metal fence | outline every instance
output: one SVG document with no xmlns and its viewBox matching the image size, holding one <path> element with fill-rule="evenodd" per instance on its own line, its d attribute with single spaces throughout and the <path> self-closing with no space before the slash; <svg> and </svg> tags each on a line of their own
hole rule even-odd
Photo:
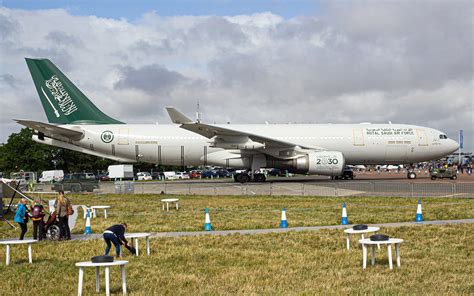
<svg viewBox="0 0 474 296">
<path fill-rule="evenodd" d="M 155 182 L 104 182 L 99 184 L 99 189 L 94 189 L 94 193 L 99 194 L 164 194 L 187 195 L 244 195 L 248 196 L 255 195 L 286 196 L 332 196 L 336 197 L 356 196 L 407 197 L 453 197 L 474 198 L 474 182 L 411 182 L 381 181 L 343 181 L 321 182 L 283 182 L 249 183 L 244 184 L 229 182 L 181 182 L 177 181 Z M 34 190 L 38 192 L 47 192 L 52 191 L 51 184 L 37 184 Z"/>
<path fill-rule="evenodd" d="M 358 196 L 407 197 L 453 197 L 474 198 L 474 183 L 435 182 L 431 183 L 403 182 L 385 182 L 381 181 L 373 182 L 369 181 L 345 182 L 283 182 L 249 183 L 244 184 L 229 182 L 133 182 L 116 184 L 112 183 L 101 183 L 99 189 L 94 192 L 101 194 L 125 193 L 132 194 L 164 194 L 187 195 L 244 195 L 248 196 L 255 195 L 286 196 L 332 196 L 336 197 Z"/>
</svg>

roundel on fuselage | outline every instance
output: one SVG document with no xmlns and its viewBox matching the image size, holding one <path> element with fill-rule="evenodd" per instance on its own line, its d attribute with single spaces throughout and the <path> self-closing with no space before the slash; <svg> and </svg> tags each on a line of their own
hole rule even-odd
<svg viewBox="0 0 474 296">
<path fill-rule="evenodd" d="M 112 131 L 107 130 L 103 132 L 102 132 L 101 136 L 101 140 L 105 143 L 109 143 L 113 141 L 114 137 L 114 135 Z"/>
</svg>

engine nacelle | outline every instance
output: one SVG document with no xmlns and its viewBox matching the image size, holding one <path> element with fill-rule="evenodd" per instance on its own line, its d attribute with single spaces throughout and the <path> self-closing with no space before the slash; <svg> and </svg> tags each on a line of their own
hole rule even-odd
<svg viewBox="0 0 474 296">
<path fill-rule="evenodd" d="M 267 167 L 270 167 L 288 170 L 289 172 L 315 174 L 331 176 L 340 176 L 345 166 L 345 159 L 342 153 L 337 151 L 322 151 L 320 152 L 311 152 L 303 156 L 289 160 L 282 160 L 273 158 L 271 159 L 267 159 Z"/>
<path fill-rule="evenodd" d="M 342 153 L 337 151 L 324 151 L 320 152 L 313 152 L 308 154 L 304 157 L 307 169 L 307 173 L 312 174 L 316 174 L 332 176 L 340 176 L 345 166 L 345 159 Z"/>
</svg>

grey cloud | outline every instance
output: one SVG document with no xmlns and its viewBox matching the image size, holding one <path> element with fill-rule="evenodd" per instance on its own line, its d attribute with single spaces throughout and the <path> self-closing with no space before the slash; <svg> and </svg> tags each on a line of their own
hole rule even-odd
<svg viewBox="0 0 474 296">
<path fill-rule="evenodd" d="M 276 25 L 275 29 L 271 30 L 270 33 L 276 38 L 283 39 L 283 41 L 290 39 L 298 39 L 306 41 L 310 38 L 316 35 L 323 35 L 328 28 L 328 25 L 323 22 L 320 18 L 314 17 L 298 17 L 285 22 L 283 22 Z"/>
<path fill-rule="evenodd" d="M 15 87 L 18 83 L 17 79 L 12 75 L 10 74 L 4 74 L 0 75 L 0 81 L 3 82 L 11 87 Z"/>
<path fill-rule="evenodd" d="M 60 31 L 52 31 L 47 34 L 45 38 L 49 41 L 55 46 L 62 46 L 66 47 L 70 46 L 77 47 L 83 47 L 83 44 L 81 40 L 74 36 L 70 34 Z"/>
<path fill-rule="evenodd" d="M 121 89 L 131 88 L 141 90 L 149 94 L 170 94 L 168 93 L 179 84 L 187 80 L 185 77 L 177 72 L 171 71 L 160 65 L 156 64 L 151 64 L 138 69 L 128 66 L 118 68 L 122 77 L 115 83 L 114 88 Z"/>
<path fill-rule="evenodd" d="M 146 55 L 169 54 L 170 53 L 174 50 L 174 46 L 173 46 L 171 41 L 167 38 L 155 42 L 141 39 L 136 42 L 132 44 L 130 49 L 135 51 L 139 51 L 145 54 Z"/>
<path fill-rule="evenodd" d="M 197 25 L 190 29 L 188 35 L 187 33 L 187 38 L 196 42 L 204 42 L 203 46 L 210 41 L 213 46 L 229 46 L 237 44 L 241 45 L 243 43 L 247 42 L 247 39 L 239 25 L 230 22 L 223 17 L 215 16 L 210 16 L 212 17 L 205 18 L 202 22 L 198 22 Z"/>
<path fill-rule="evenodd" d="M 67 51 L 63 49 L 53 48 L 39 48 L 25 47 L 21 47 L 16 50 L 19 52 L 25 57 L 34 58 L 47 58 L 51 60 L 56 66 L 64 72 L 69 72 L 72 68 L 72 63 L 73 59 L 71 55 Z M 21 66 L 26 64 L 22 63 Z M 22 61 L 24 62 L 23 58 Z"/>
<path fill-rule="evenodd" d="M 13 19 L 6 13 L 0 10 L 0 37 L 3 43 L 4 40 L 9 38 L 17 32 L 18 32 L 19 28 L 19 23 Z"/>
</svg>

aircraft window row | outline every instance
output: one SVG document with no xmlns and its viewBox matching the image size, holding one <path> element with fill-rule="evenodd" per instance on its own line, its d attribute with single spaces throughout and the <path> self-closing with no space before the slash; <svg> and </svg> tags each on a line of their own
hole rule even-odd
<svg viewBox="0 0 474 296">
<path fill-rule="evenodd" d="M 277 137 L 277 139 L 286 140 L 315 140 L 319 138 L 317 137 Z M 319 137 L 320 140 L 329 140 L 344 139 L 344 137 Z"/>
<path fill-rule="evenodd" d="M 411 141 L 388 141 L 388 144 L 411 144 Z"/>
<path fill-rule="evenodd" d="M 158 139 L 169 139 L 184 140 L 196 140 L 200 138 L 198 137 L 158 137 Z"/>
<path fill-rule="evenodd" d="M 440 139 L 448 139 L 447 135 L 441 134 L 439 136 Z"/>
</svg>

